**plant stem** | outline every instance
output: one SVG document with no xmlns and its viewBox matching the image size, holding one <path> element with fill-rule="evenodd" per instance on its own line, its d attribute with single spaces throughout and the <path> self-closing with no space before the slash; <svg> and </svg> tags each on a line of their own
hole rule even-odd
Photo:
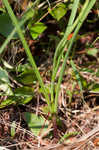
<svg viewBox="0 0 99 150">
<path fill-rule="evenodd" d="M 54 138 L 58 139 L 58 135 L 57 126 L 57 119 L 56 114 L 53 114 L 52 117 L 53 130 Z"/>
<path fill-rule="evenodd" d="M 30 19 L 30 16 L 27 16 L 27 13 L 29 13 L 29 11 L 31 11 L 32 8 L 34 9 L 34 8 L 37 4 L 39 0 L 36 0 L 31 7 L 31 8 L 27 9 L 27 10 L 22 17 L 21 21 L 19 23 L 20 28 L 25 22 Z M 13 29 L 13 31 L 10 34 L 5 41 L 1 47 L 0 49 L 0 54 L 2 54 L 3 51 L 4 51 L 5 48 L 12 38 L 16 32 L 16 28 Z M 33 14 L 32 18 L 35 15 L 35 13 Z M 27 16 L 27 17 L 26 16 Z"/>
<path fill-rule="evenodd" d="M 83 12 L 80 19 L 79 23 L 76 28 L 74 32 L 74 34 L 70 42 L 70 44 L 68 48 L 68 50 L 65 56 L 64 61 L 62 65 L 62 66 L 59 77 L 56 91 L 55 99 L 55 103 L 54 112 L 57 112 L 58 101 L 58 97 L 60 88 L 60 85 L 62 81 L 63 76 L 65 69 L 67 59 L 71 50 L 73 44 L 75 40 L 77 33 L 78 35 L 79 30 L 85 19 L 90 11 L 90 10 L 93 6 L 95 4 L 96 0 L 90 1 L 89 3 L 89 0 L 85 0 L 87 1 L 85 2 Z"/>
<path fill-rule="evenodd" d="M 68 24 L 66 28 L 66 30 L 64 36 L 60 42 L 59 43 L 56 49 L 53 61 L 53 69 L 52 73 L 51 86 L 51 102 L 55 101 L 54 100 L 54 83 L 57 71 L 60 63 L 61 58 L 59 55 L 58 63 L 56 63 L 57 61 L 57 57 L 61 51 L 63 54 L 62 50 L 63 51 L 65 45 L 66 47 L 67 42 L 67 38 L 68 36 L 71 32 L 71 28 L 76 15 L 77 10 L 79 2 L 79 0 L 74 0 L 72 11 L 70 16 Z M 60 54 L 61 56 L 63 55 L 61 54 Z M 56 66 L 57 64 L 57 68 Z M 72 29 L 73 31 L 73 28 Z"/>
<path fill-rule="evenodd" d="M 3 2 L 8 11 L 9 15 L 10 16 L 12 21 L 15 26 L 17 31 L 22 43 L 26 53 L 33 68 L 37 78 L 41 87 L 43 91 L 43 93 L 46 99 L 46 101 L 51 112 L 51 107 L 49 97 L 47 92 L 45 88 L 45 86 L 40 75 L 40 72 L 39 72 L 34 60 L 30 50 L 25 39 L 21 29 L 20 28 L 20 27 L 16 18 L 11 7 L 10 6 L 8 0 L 3 0 Z"/>
</svg>

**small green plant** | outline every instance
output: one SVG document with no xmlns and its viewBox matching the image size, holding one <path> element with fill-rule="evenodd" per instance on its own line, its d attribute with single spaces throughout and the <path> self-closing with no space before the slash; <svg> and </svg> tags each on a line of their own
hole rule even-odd
<svg viewBox="0 0 99 150">
<path fill-rule="evenodd" d="M 21 27 L 27 19 L 27 18 L 22 20 L 21 22 L 18 21 L 10 5 L 9 4 L 8 0 L 3 0 L 3 2 L 13 23 L 13 24 L 15 27 L 14 31 L 10 34 L 8 38 L 5 42 L 5 44 L 0 50 L 0 54 L 3 52 L 4 48 L 4 46 L 7 45 L 7 44 L 14 34 L 16 31 L 22 43 L 28 58 L 38 81 L 42 90 L 42 94 L 44 95 L 46 102 L 48 105 L 48 111 L 50 112 L 53 124 L 54 130 L 54 136 L 57 136 L 57 117 L 58 103 L 58 99 L 59 95 L 60 87 L 63 77 L 66 67 L 66 63 L 71 50 L 72 50 L 73 45 L 74 41 L 75 43 L 76 37 L 83 23 L 91 9 L 94 5 L 96 1 L 97 0 L 85 0 L 85 2 L 78 16 L 77 15 L 77 10 L 79 6 L 79 0 L 74 0 L 73 3 L 70 17 L 63 37 L 56 48 L 53 60 L 53 68 L 51 80 L 51 85 L 50 90 L 51 100 L 49 94 L 49 93 L 45 86 L 42 78 L 32 55 L 28 45 L 24 37 L 24 33 L 22 31 Z M 61 69 L 56 87 L 55 86 L 56 75 L 59 67 L 60 65 L 61 59 L 63 55 L 65 49 L 68 49 L 65 55 Z M 57 9 L 53 12 L 49 12 L 58 20 L 62 17 L 59 15 L 58 15 Z M 68 37 L 73 31 L 73 37 L 68 42 Z M 71 64 L 74 70 L 76 69 L 74 64 L 71 60 Z M 61 10 L 63 8 L 65 9 L 64 5 L 60 5 L 62 6 Z M 63 15 L 67 12 L 63 11 Z M 59 16 L 57 17 L 56 15 L 55 17 L 55 13 Z M 24 87 L 25 90 L 29 90 L 28 89 Z M 58 8 L 59 9 L 58 11 L 60 11 L 60 9 Z M 16 91 L 15 95 L 17 93 Z M 37 36 L 36 34 L 36 36 L 35 39 Z M 22 88 L 21 91 L 23 90 Z M 32 89 L 31 90 L 32 92 Z"/>
</svg>

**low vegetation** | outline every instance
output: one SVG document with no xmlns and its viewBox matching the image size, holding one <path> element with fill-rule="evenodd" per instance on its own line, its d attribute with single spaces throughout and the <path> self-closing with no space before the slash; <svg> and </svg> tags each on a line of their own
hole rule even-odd
<svg viewBox="0 0 99 150">
<path fill-rule="evenodd" d="M 98 105 L 99 91 L 99 78 L 98 59 L 99 51 L 98 53 L 99 45 L 99 2 L 95 0 L 66 0 L 62 1 L 56 0 L 57 1 L 45 0 L 18 0 L 20 1 L 12 0 L 2 0 L 0 3 L 0 74 L 0 107 L 1 111 L 0 122 L 0 129 L 1 131 L 0 136 L 1 140 L 0 142 L 1 148 L 18 149 L 54 149 L 52 150 L 59 149 L 94 149 L 99 148 L 99 144 L 98 131 L 99 133 L 98 124 L 99 120 L 98 115 L 99 109 Z"/>
</svg>

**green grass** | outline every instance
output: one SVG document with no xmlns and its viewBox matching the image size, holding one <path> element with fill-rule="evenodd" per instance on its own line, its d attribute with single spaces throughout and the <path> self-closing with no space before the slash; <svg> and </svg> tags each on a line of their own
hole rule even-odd
<svg viewBox="0 0 99 150">
<path fill-rule="evenodd" d="M 96 1 L 97 0 L 86 0 L 78 16 L 76 16 L 77 14 L 77 10 L 79 7 L 79 0 L 74 0 L 72 8 L 70 17 L 68 23 L 67 27 L 66 27 L 64 36 L 63 37 L 56 48 L 53 60 L 53 68 L 51 80 L 51 100 L 45 86 L 42 78 L 32 55 L 28 45 L 24 37 L 24 35 L 21 29 L 21 26 L 25 23 L 28 18 L 22 19 L 22 20 L 20 23 L 17 19 L 8 1 L 9 0 L 3 0 L 3 2 L 6 8 L 13 23 L 15 27 L 14 31 L 12 32 L 6 40 L 2 47 L 0 49 L 0 55 L 11 39 L 13 35 L 17 32 L 22 43 L 26 53 L 29 61 L 35 73 L 41 88 L 42 88 L 43 94 L 48 105 L 49 110 L 52 115 L 54 114 L 57 115 L 58 101 L 60 87 L 63 77 L 66 67 L 66 63 L 70 53 L 72 50 L 73 45 L 76 40 L 76 37 L 82 25 L 88 14 L 94 5 Z M 61 69 L 59 76 L 58 81 L 56 88 L 56 92 L 55 90 L 54 83 L 55 85 L 56 74 L 58 70 L 61 60 L 63 52 L 66 47 L 68 49 L 65 55 Z M 73 37 L 69 42 L 69 44 L 67 39 L 69 34 L 72 33 L 73 31 Z M 73 62 L 72 61 L 71 65 L 74 66 Z"/>
</svg>

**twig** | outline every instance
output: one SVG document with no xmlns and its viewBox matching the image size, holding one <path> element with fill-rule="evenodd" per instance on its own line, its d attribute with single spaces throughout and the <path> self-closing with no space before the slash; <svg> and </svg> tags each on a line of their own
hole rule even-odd
<svg viewBox="0 0 99 150">
<path fill-rule="evenodd" d="M 88 133 L 84 135 L 79 139 L 77 140 L 76 138 L 76 141 L 73 141 L 73 144 L 70 144 L 69 148 L 72 147 L 70 148 L 75 147 L 77 147 L 73 150 L 78 150 L 79 148 L 85 144 L 94 136 L 99 132 L 99 126 L 98 124 L 95 128 Z M 76 146 L 79 145 L 78 147 Z"/>
</svg>

